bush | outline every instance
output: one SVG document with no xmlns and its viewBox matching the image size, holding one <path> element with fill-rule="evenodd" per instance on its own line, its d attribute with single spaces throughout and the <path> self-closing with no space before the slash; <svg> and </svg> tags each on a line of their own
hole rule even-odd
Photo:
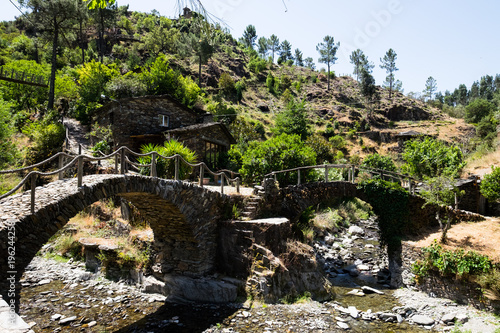
<svg viewBox="0 0 500 333">
<path fill-rule="evenodd" d="M 486 174 L 483 179 L 481 183 L 480 191 L 483 196 L 487 199 L 491 201 L 496 201 L 500 199 L 500 167 L 492 167 L 492 171 L 490 174 Z"/>
<path fill-rule="evenodd" d="M 11 137 L 13 133 L 14 127 L 13 129 L 12 117 L 10 111 L 10 104 L 5 102 L 0 99 L 0 169 L 2 169 L 8 164 L 13 161 L 16 154 L 16 149 L 11 141 Z"/>
<path fill-rule="evenodd" d="M 47 159 L 61 150 L 65 137 L 65 131 L 64 126 L 60 123 L 53 122 L 52 114 L 48 114 L 45 118 L 40 121 L 33 122 L 23 128 L 23 133 L 29 137 L 34 144 L 27 149 L 25 164 L 27 165 L 32 165 Z"/>
<path fill-rule="evenodd" d="M 231 96 L 236 93 L 235 88 L 235 83 L 233 79 L 230 74 L 226 73 L 222 73 L 219 79 L 218 83 L 219 87 L 223 92 L 226 96 Z"/>
<path fill-rule="evenodd" d="M 449 146 L 443 142 L 435 139 L 426 137 L 424 140 L 418 139 L 407 141 L 402 157 L 406 163 L 402 166 L 402 171 L 418 177 L 434 177 L 442 175 L 454 177 L 461 171 L 465 164 L 462 152 L 458 147 L 453 145 Z"/>
<path fill-rule="evenodd" d="M 332 151 L 332 147 L 324 137 L 318 134 L 313 134 L 306 139 L 305 144 L 311 148 L 312 150 L 316 152 L 317 156 L 317 163 L 330 163 L 334 161 L 334 156 Z"/>
<path fill-rule="evenodd" d="M 304 145 L 299 136 L 284 133 L 264 142 L 260 142 L 254 141 L 249 143 L 249 146 L 246 152 L 242 157 L 242 166 L 240 172 L 247 183 L 251 183 L 257 180 L 261 181 L 264 175 L 273 171 L 285 170 L 301 166 L 316 165 L 316 153 L 309 147 Z M 297 181 L 297 172 L 290 172 L 292 173 L 278 174 L 278 180 L 281 185 L 286 185 Z M 301 177 L 307 180 L 311 172 L 302 172 Z"/>
<path fill-rule="evenodd" d="M 159 154 L 168 157 L 178 154 L 189 163 L 193 164 L 196 163 L 197 158 L 194 152 L 176 140 L 172 139 L 168 141 L 165 141 L 163 146 L 160 145 L 148 144 L 141 146 L 141 153 L 146 154 L 155 151 Z M 156 164 L 157 176 L 161 178 L 173 179 L 175 176 L 175 159 L 169 159 L 157 158 Z M 184 179 L 190 175 L 192 171 L 191 167 L 180 161 L 179 164 L 179 175 L 180 179 Z M 151 164 L 151 156 L 146 156 L 138 158 L 139 164 Z M 140 173 L 144 175 L 150 175 L 150 167 L 140 167 Z"/>
<path fill-rule="evenodd" d="M 366 156 L 363 160 L 362 164 L 362 166 L 371 168 L 384 170 L 392 172 L 396 172 L 397 168 L 393 161 L 390 157 L 380 155 L 377 153 Z"/>
<path fill-rule="evenodd" d="M 130 72 L 123 76 L 118 76 L 111 78 L 109 82 L 106 85 L 106 90 L 109 96 L 113 98 L 118 99 L 129 97 L 140 96 L 144 95 L 146 92 L 146 86 L 135 73 Z"/>
<path fill-rule="evenodd" d="M 275 94 L 276 93 L 275 86 L 275 79 L 271 72 L 269 72 L 269 73 L 266 80 L 266 85 L 268 89 L 268 90 L 271 94 Z"/>
<path fill-rule="evenodd" d="M 470 104 L 465 107 L 465 120 L 470 123 L 478 123 L 484 118 L 490 115 L 495 109 L 495 105 L 492 103 L 484 99 L 474 99 Z"/>
<path fill-rule="evenodd" d="M 105 88 L 107 84 L 111 79 L 120 75 L 120 74 L 114 65 L 109 67 L 99 62 L 92 60 L 79 68 L 76 71 L 78 77 L 77 81 L 79 86 L 79 90 L 81 101 L 85 104 L 91 102 L 99 102 L 101 99 L 101 95 L 105 93 Z"/>
<path fill-rule="evenodd" d="M 267 68 L 267 62 L 266 60 L 259 57 L 255 57 L 251 59 L 248 65 L 249 70 L 255 73 L 256 74 L 258 74 Z"/>
</svg>

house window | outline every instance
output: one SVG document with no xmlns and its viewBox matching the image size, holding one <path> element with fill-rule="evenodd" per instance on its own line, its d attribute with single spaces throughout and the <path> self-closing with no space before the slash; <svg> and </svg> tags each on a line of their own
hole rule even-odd
<svg viewBox="0 0 500 333">
<path fill-rule="evenodd" d="M 164 115 L 160 114 L 159 117 L 159 122 L 161 127 L 170 127 L 170 120 L 168 115 Z"/>
</svg>

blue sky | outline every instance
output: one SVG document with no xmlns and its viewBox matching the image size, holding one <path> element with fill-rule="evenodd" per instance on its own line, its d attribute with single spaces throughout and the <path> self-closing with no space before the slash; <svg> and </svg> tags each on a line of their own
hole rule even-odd
<svg viewBox="0 0 500 333">
<path fill-rule="evenodd" d="M 498 62 L 500 51 L 499 35 L 500 29 L 500 2 L 492 0 L 465 1 L 461 0 L 442 0 L 438 1 L 422 0 L 319 0 L 313 1 L 295 0 L 200 0 L 208 11 L 226 22 L 234 38 L 240 38 L 247 25 L 252 24 L 256 27 L 258 36 L 277 35 L 281 41 L 287 39 L 294 49 L 299 48 L 306 57 L 311 56 L 316 62 L 318 57 L 316 46 L 328 34 L 340 43 L 337 62 L 332 68 L 338 74 L 351 74 L 353 69 L 348 58 L 353 49 L 360 48 L 375 65 L 373 73 L 378 84 L 382 84 L 386 76 L 385 71 L 379 68 L 380 59 L 390 47 L 398 54 L 396 78 L 402 81 L 405 92 L 422 92 L 428 77 L 433 76 L 437 81 L 438 91 L 452 90 L 462 83 L 470 87 L 472 82 L 487 74 L 492 75 L 499 73 Z M 118 0 L 119 5 L 129 4 L 131 10 L 150 12 L 155 9 L 165 16 L 173 18 L 178 16 L 175 0 Z M 10 20 L 20 14 L 8 0 L 3 1 L 0 20 Z M 318 63 L 318 68 L 325 66 Z"/>
</svg>

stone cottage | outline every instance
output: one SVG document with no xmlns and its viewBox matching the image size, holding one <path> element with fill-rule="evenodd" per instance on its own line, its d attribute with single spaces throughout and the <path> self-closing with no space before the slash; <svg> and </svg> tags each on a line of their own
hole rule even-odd
<svg viewBox="0 0 500 333">
<path fill-rule="evenodd" d="M 97 110 L 93 121 L 102 126 L 110 125 L 113 135 L 113 143 L 114 147 L 126 146 L 139 153 L 141 145 L 149 143 L 161 144 L 168 139 L 176 139 L 184 143 L 187 147 L 196 152 L 199 160 L 205 162 L 210 167 L 217 167 L 218 160 L 220 153 L 227 152 L 232 144 L 237 143 L 224 124 L 213 121 L 212 115 L 202 110 L 188 108 L 168 95 L 146 96 L 127 98 L 112 101 Z"/>
</svg>

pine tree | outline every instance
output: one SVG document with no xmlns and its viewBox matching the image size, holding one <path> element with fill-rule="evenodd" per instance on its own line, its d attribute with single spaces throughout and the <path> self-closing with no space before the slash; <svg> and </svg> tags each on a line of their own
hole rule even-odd
<svg viewBox="0 0 500 333">
<path fill-rule="evenodd" d="M 392 48 L 387 51 L 387 52 L 384 56 L 384 57 L 380 59 L 381 63 L 380 68 L 385 69 L 387 74 L 386 80 L 383 84 L 389 87 L 389 100 L 392 96 L 392 93 L 395 81 L 395 79 L 394 72 L 398 70 L 396 66 L 395 62 L 397 58 L 397 55 Z"/>
<path fill-rule="evenodd" d="M 328 84 L 327 86 L 327 90 L 330 90 L 330 66 L 333 65 L 338 58 L 335 56 L 338 49 L 340 45 L 340 43 L 335 44 L 333 37 L 327 35 L 323 38 L 324 43 L 320 43 L 316 46 L 316 50 L 320 53 L 320 58 L 317 60 L 321 63 L 327 64 L 328 70 L 328 76 L 327 80 Z"/>
</svg>

